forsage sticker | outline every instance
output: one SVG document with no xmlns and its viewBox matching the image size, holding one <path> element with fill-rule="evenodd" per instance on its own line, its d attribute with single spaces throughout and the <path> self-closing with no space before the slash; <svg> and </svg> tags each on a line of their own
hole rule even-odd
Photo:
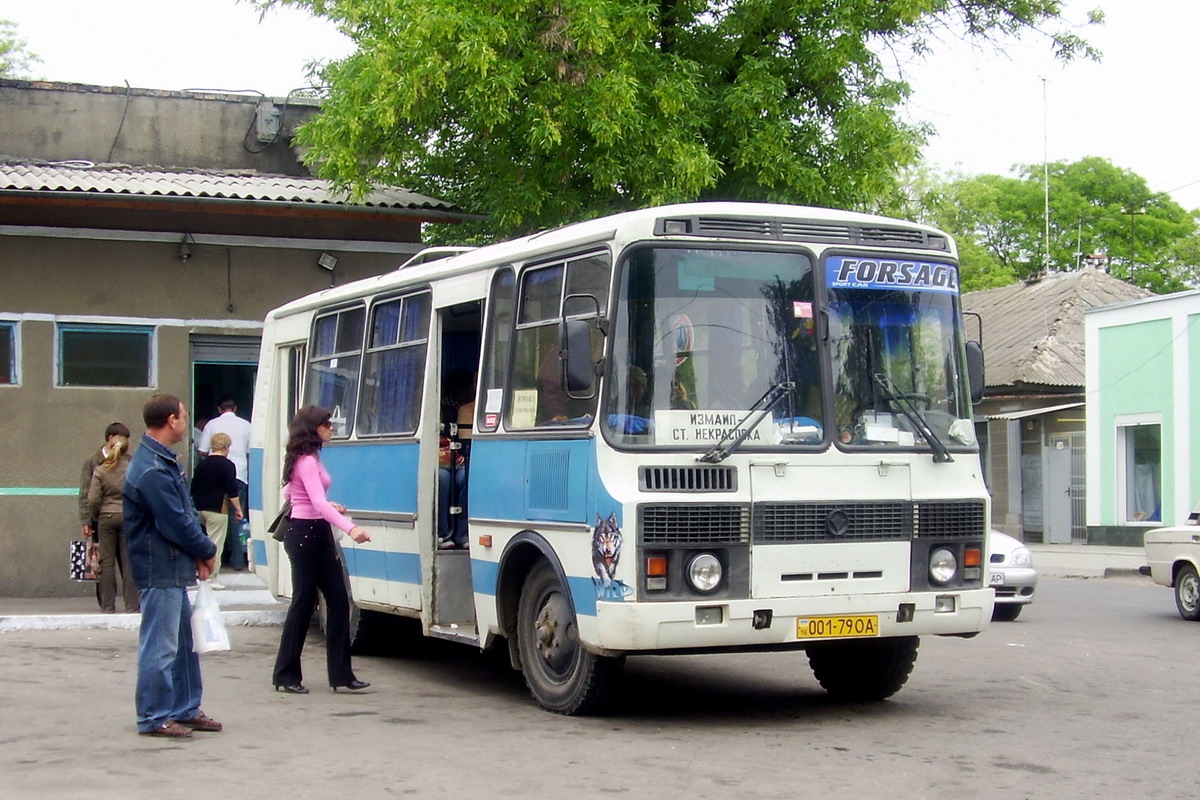
<svg viewBox="0 0 1200 800">
<path fill-rule="evenodd" d="M 958 275 L 956 266 L 942 263 L 896 259 L 835 256 L 827 260 L 827 278 L 829 287 L 835 289 L 904 289 L 919 291 L 954 293 L 958 292 Z"/>
</svg>

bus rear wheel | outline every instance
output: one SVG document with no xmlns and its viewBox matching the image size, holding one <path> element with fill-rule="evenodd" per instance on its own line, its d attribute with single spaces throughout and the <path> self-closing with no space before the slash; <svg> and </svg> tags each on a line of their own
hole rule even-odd
<svg viewBox="0 0 1200 800">
<path fill-rule="evenodd" d="M 623 666 L 624 659 L 598 656 L 586 650 L 579 642 L 577 623 L 571 600 L 554 569 L 544 560 L 532 570 L 522 587 L 519 601 L 517 624 L 517 649 L 525 681 L 534 699 L 545 709 L 566 715 L 588 714 L 597 711 L 608 701 Z"/>
<path fill-rule="evenodd" d="M 819 683 L 833 697 L 839 700 L 854 702 L 880 701 L 896 693 L 906 682 L 916 661 L 919 638 L 914 636 L 880 639 L 835 641 L 812 645 L 807 651 L 810 665 Z"/>
</svg>

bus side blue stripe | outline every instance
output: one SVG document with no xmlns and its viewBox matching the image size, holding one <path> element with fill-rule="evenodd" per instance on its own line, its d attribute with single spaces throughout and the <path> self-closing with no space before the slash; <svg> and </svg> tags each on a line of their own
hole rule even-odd
<svg viewBox="0 0 1200 800">
<path fill-rule="evenodd" d="M 264 453 L 263 448 L 251 448 L 248 455 L 249 499 L 249 510 L 263 511 L 262 490 Z"/>
<path fill-rule="evenodd" d="M 400 553 L 354 548 L 344 548 L 344 553 L 347 569 L 350 575 L 356 577 L 417 585 L 421 584 L 420 559 L 416 553 Z"/>
<path fill-rule="evenodd" d="M 320 458 L 334 480 L 329 492 L 331 498 L 353 510 L 416 514 L 417 510 L 417 485 L 419 446 L 418 442 L 381 442 L 368 444 L 330 445 L 323 448 Z"/>
<path fill-rule="evenodd" d="M 571 593 L 577 615 L 585 616 L 595 616 L 597 612 L 596 586 L 591 578 L 568 577 L 568 589 Z M 495 598 L 498 580 L 498 563 L 473 558 L 471 564 L 473 589 L 475 593 Z"/>
</svg>

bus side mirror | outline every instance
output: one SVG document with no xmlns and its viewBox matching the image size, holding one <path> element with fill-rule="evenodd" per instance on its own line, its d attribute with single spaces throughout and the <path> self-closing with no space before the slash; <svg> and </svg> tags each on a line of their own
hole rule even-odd
<svg viewBox="0 0 1200 800">
<path fill-rule="evenodd" d="M 569 319 L 562 323 L 562 338 L 565 355 L 564 371 L 566 383 L 565 389 L 568 396 L 576 398 L 590 398 L 594 393 L 595 368 L 592 357 L 591 334 L 592 320 L 580 319 Z"/>
<path fill-rule="evenodd" d="M 983 400 L 985 388 L 985 374 L 984 355 L 981 345 L 974 341 L 968 341 L 965 346 L 968 377 L 972 403 L 977 404 Z"/>
</svg>

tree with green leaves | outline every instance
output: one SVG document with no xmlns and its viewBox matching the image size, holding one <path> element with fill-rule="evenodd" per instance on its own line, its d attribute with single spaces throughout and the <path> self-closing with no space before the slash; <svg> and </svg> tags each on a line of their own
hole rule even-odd
<svg viewBox="0 0 1200 800">
<path fill-rule="evenodd" d="M 40 58 L 28 50 L 25 40 L 19 37 L 16 32 L 16 25 L 8 20 L 0 19 L 0 77 L 11 78 L 25 78 L 30 76 L 30 70 L 34 64 L 40 62 Z"/>
<path fill-rule="evenodd" d="M 1161 294 L 1193 287 L 1200 278 L 1200 240 L 1195 213 L 1189 213 L 1163 193 L 1151 193 L 1143 177 L 1095 156 L 1072 162 L 1054 162 L 1047 165 L 1028 165 L 1018 168 L 1016 177 L 981 175 L 939 181 L 921 178 L 919 194 L 910 195 L 909 202 L 921 206 L 920 213 L 911 215 L 955 235 L 959 248 L 965 291 L 1002 286 L 1044 271 L 1061 272 L 1088 266 L 1104 267 L 1111 275 Z M 1045 185 L 1049 186 L 1050 212 L 1049 248 L 1045 233 Z"/>
<path fill-rule="evenodd" d="M 356 53 L 318 68 L 328 91 L 322 111 L 299 135 L 318 160 L 320 174 L 359 194 L 376 183 L 398 185 L 451 200 L 464 209 L 490 215 L 485 235 L 519 233 L 633 207 L 698 199 L 757 200 L 859 208 L 893 188 L 897 166 L 916 162 L 926 130 L 900 120 L 898 112 L 910 92 L 906 84 L 887 76 L 880 53 L 926 51 L 930 40 L 945 30 L 987 40 L 1033 32 L 1043 35 L 1063 59 L 1095 53 L 1070 31 L 1045 32 L 1044 25 L 1061 26 L 1061 0 L 424 0 L 256 0 L 262 9 L 281 4 L 301 6 L 332 20 L 358 45 Z"/>
</svg>

